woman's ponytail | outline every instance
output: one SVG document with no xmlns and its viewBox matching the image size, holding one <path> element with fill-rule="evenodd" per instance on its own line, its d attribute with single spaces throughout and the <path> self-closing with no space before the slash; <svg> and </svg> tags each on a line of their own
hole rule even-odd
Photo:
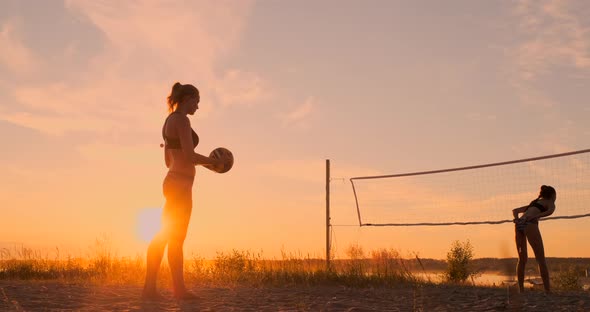
<svg viewBox="0 0 590 312">
<path fill-rule="evenodd" d="M 184 85 L 177 81 L 173 86 L 170 94 L 167 98 L 168 109 L 170 113 L 175 111 L 177 105 L 182 101 L 185 96 L 198 96 L 199 92 L 197 88 L 190 84 Z"/>
</svg>

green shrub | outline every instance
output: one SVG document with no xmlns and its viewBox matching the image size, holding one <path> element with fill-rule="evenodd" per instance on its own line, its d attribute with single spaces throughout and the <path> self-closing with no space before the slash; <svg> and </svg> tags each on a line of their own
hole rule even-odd
<svg viewBox="0 0 590 312">
<path fill-rule="evenodd" d="M 571 265 L 565 268 L 561 268 L 559 272 L 555 276 L 554 280 L 554 284 L 557 289 L 562 290 L 569 291 L 582 290 L 582 286 L 580 282 L 580 278 L 584 271 L 580 267 Z"/>
<path fill-rule="evenodd" d="M 474 255 L 473 251 L 473 247 L 468 240 L 465 242 L 454 241 L 449 252 L 447 254 L 447 268 L 444 276 L 447 281 L 454 282 L 464 282 L 470 277 L 476 276 L 478 274 L 472 268 L 471 261 Z"/>
</svg>

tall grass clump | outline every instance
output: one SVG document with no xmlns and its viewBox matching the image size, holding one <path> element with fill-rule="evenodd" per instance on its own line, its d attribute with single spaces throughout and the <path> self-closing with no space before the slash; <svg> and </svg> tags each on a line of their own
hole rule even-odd
<svg viewBox="0 0 590 312">
<path fill-rule="evenodd" d="M 41 252 L 22 246 L 11 249 L 6 248 L 0 249 L 0 279 L 53 279 L 70 278 L 82 276 L 87 279 L 87 275 L 85 275 L 79 260 L 68 257 L 67 259 L 51 258 L 47 255 L 42 255 Z"/>
<path fill-rule="evenodd" d="M 235 249 L 228 253 L 218 252 L 216 257 L 214 260 L 211 272 L 215 279 L 224 282 L 237 282 L 256 279 L 259 271 L 259 265 L 261 261 L 261 257 L 260 254 L 255 254 L 248 251 L 240 251 Z"/>
<path fill-rule="evenodd" d="M 352 278 L 360 278 L 365 276 L 367 268 L 366 261 L 365 253 L 363 248 L 357 244 L 352 244 L 346 249 L 346 253 L 349 259 L 344 265 L 345 269 L 343 273 L 348 276 Z"/>
<path fill-rule="evenodd" d="M 411 262 L 402 258 L 398 251 L 391 249 L 379 249 L 371 251 L 371 275 L 379 279 L 395 281 L 417 281 L 416 276 L 412 273 L 413 269 L 413 266 Z M 421 264 L 420 259 L 416 256 L 419 264 Z"/>
<path fill-rule="evenodd" d="M 325 260 L 312 257 L 309 254 L 305 255 L 298 253 L 286 252 L 283 248 L 281 251 L 281 259 L 269 260 L 263 261 L 261 268 L 262 272 L 262 277 L 261 282 L 268 284 L 278 285 L 293 284 L 306 284 L 325 283 L 331 279 L 334 275 L 332 271 L 326 268 L 326 264 Z"/>
<path fill-rule="evenodd" d="M 339 285 L 356 287 L 393 285 L 406 282 L 418 282 L 411 273 L 409 263 L 401 258 L 398 252 L 391 250 L 382 250 L 371 252 L 371 257 L 368 259 L 363 249 L 357 245 L 352 245 L 347 250 L 347 259 L 332 260 L 331 268 L 327 268 L 325 259 L 315 258 L 309 255 L 281 252 L 281 259 L 264 259 L 261 252 L 257 253 L 249 251 L 232 250 L 230 253 L 218 252 L 214 260 L 207 260 L 194 256 L 188 265 L 187 280 L 210 284 L 246 284 L 250 286 L 271 285 L 275 286 L 296 285 Z"/>
<path fill-rule="evenodd" d="M 129 258 L 118 258 L 112 251 L 110 243 L 105 237 L 96 240 L 94 245 L 90 247 L 89 255 L 85 257 L 61 256 L 59 248 L 55 249 L 54 255 L 44 254 L 23 246 L 10 249 L 6 248 L 0 249 L 0 279 L 37 280 L 56 280 L 124 284 L 135 284 L 142 283 L 145 275 L 145 267 L 143 257 Z"/>
</svg>

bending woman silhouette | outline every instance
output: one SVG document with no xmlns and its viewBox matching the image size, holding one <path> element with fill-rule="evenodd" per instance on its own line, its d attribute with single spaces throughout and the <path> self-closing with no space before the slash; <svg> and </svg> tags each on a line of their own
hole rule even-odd
<svg viewBox="0 0 590 312">
<path fill-rule="evenodd" d="M 195 173 L 195 166 L 208 164 L 217 165 L 225 163 L 226 159 L 214 159 L 193 152 L 199 141 L 199 137 L 192 129 L 187 115 L 195 115 L 200 99 L 199 91 L 194 85 L 175 83 L 167 100 L 168 107 L 170 112 L 163 126 L 162 133 L 165 144 L 165 162 L 169 170 L 163 182 L 163 192 L 166 200 L 162 216 L 162 227 L 159 233 L 152 240 L 147 251 L 147 267 L 146 278 L 142 297 L 149 299 L 157 299 L 161 298 L 156 289 L 157 275 L 166 246 L 168 246 L 168 260 L 172 276 L 174 297 L 181 299 L 189 299 L 197 297 L 186 289 L 183 274 L 183 244 L 186 236 L 192 209 L 192 189 Z"/>
<path fill-rule="evenodd" d="M 514 222 L 516 223 L 515 238 L 519 258 L 517 266 L 517 272 L 518 284 L 520 292 L 524 292 L 524 276 L 525 266 L 528 259 L 527 244 L 527 239 L 533 250 L 543 282 L 545 292 L 550 293 L 550 282 L 542 238 L 539 228 L 539 218 L 545 217 L 551 215 L 555 210 L 556 192 L 554 188 L 550 186 L 542 185 L 538 198 L 532 201 L 529 205 L 513 209 Z M 519 218 L 518 213 L 524 214 Z"/>
</svg>

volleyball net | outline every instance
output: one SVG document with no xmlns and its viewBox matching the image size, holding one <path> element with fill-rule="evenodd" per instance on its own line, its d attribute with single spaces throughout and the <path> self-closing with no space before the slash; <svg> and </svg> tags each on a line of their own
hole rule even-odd
<svg viewBox="0 0 590 312">
<path fill-rule="evenodd" d="M 557 194 L 556 209 L 553 215 L 542 219 L 570 219 L 590 216 L 590 149 L 509 161 L 446 169 L 384 175 L 354 177 L 350 179 L 356 203 L 359 226 L 435 226 L 458 225 L 497 224 L 512 222 L 512 209 L 526 205 L 538 196 L 540 185 L 549 185 L 555 187 Z"/>
</svg>

